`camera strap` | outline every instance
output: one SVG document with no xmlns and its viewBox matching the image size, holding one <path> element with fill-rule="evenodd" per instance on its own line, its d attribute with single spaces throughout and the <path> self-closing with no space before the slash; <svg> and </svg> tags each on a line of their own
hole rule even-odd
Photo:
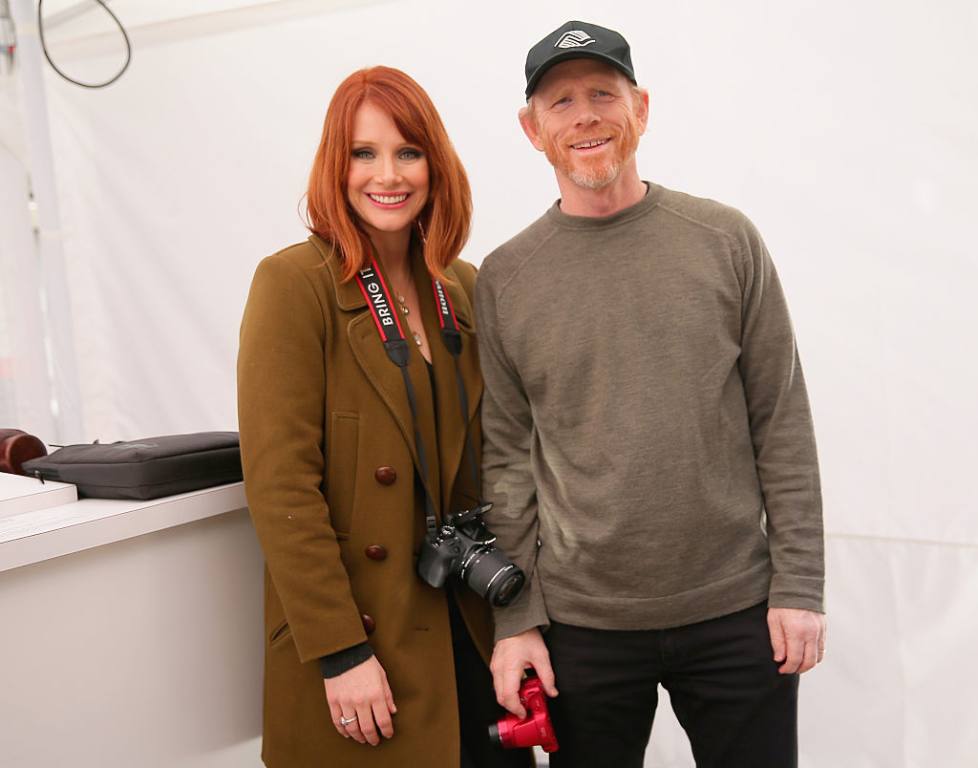
<svg viewBox="0 0 978 768">
<path fill-rule="evenodd" d="M 418 426 L 416 398 L 408 370 L 410 348 L 400 322 L 399 312 L 394 308 L 390 292 L 374 258 L 368 266 L 359 271 L 356 279 L 369 307 L 388 357 L 400 369 L 405 386 L 413 421 L 415 441 L 419 460 L 426 481 L 429 476 L 425 450 Z M 449 295 L 440 281 L 433 279 L 432 283 L 443 342 L 455 362 L 456 378 L 458 385 L 463 427 L 465 431 L 466 452 L 477 494 L 481 501 L 481 486 L 471 438 L 468 432 L 468 398 L 458 363 L 462 348 L 462 338 Z M 429 531 L 434 531 L 437 527 L 433 501 L 426 482 L 421 482 L 425 492 L 425 510 L 426 526 Z"/>
<path fill-rule="evenodd" d="M 462 337 L 450 298 L 441 281 L 433 279 L 432 284 L 435 296 L 435 301 L 438 312 L 442 339 L 454 361 L 463 429 L 465 436 L 465 449 L 467 462 L 470 468 L 474 487 L 480 506 L 482 502 L 482 490 L 479 469 L 468 428 L 468 397 L 459 366 L 459 360 L 462 349 Z"/>
</svg>

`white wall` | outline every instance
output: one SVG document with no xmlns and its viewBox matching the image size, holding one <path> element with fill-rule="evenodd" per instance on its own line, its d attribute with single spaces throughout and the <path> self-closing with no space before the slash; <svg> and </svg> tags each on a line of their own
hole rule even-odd
<svg viewBox="0 0 978 768">
<path fill-rule="evenodd" d="M 38 299 L 40 288 L 39 264 L 34 257 L 34 242 L 28 205 L 29 180 L 27 170 L 21 158 L 0 141 L 0 266 L 0 401 L 0 427 L 16 427 L 34 434 L 52 434 L 54 425 L 50 407 L 51 394 L 43 340 L 43 317 Z"/>
<path fill-rule="evenodd" d="M 478 4 L 417 0 L 338 6 L 287 2 L 209 16 L 162 22 L 158 3 L 113 2 L 123 20 L 132 8 L 135 55 L 130 71 L 112 88 L 91 93 L 48 79 L 84 410 L 85 440 L 234 427 L 234 365 L 237 326 L 253 267 L 263 255 L 306 236 L 296 211 L 329 97 L 338 82 L 355 68 L 380 62 L 401 67 L 420 80 L 439 107 L 473 181 L 476 226 L 465 257 L 475 262 L 542 212 L 557 195 L 550 169 L 518 131 L 525 49 L 569 17 L 619 28 L 631 41 L 638 78 L 652 93 L 652 121 L 639 155 L 645 178 L 739 206 L 758 224 L 774 256 L 789 296 L 813 403 L 823 471 L 828 542 L 829 654 L 826 664 L 803 681 L 802 748 L 805 766 L 964 766 L 978 753 L 978 733 L 960 726 L 978 719 L 972 691 L 978 683 L 963 642 L 978 631 L 978 517 L 969 481 L 978 466 L 975 343 L 978 260 L 969 238 L 978 191 L 978 12 L 972 2 L 719 2 L 658 3 L 500 2 Z M 66 69 L 93 80 L 119 61 L 118 41 L 109 34 L 51 47 Z M 673 725 L 656 727 L 658 765 L 688 765 Z"/>
<path fill-rule="evenodd" d="M 40 265 L 37 257 L 29 207 L 30 177 L 18 78 L 3 64 L 0 68 L 0 428 L 18 427 L 34 434 L 53 434 L 54 420 L 51 413 L 51 394 L 43 340 L 43 317 L 39 301 L 40 283 Z"/>
</svg>

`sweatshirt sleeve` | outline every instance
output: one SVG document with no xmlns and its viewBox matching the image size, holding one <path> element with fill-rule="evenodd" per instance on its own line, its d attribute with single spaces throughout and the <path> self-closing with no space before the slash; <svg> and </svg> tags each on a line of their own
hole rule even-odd
<svg viewBox="0 0 978 768">
<path fill-rule="evenodd" d="M 757 230 L 747 221 L 742 236 L 744 283 L 740 371 L 744 386 L 757 470 L 764 501 L 773 574 L 769 595 L 769 606 L 823 611 L 824 555 L 821 491 L 814 432 L 807 391 L 786 302 L 774 264 Z"/>
<path fill-rule="evenodd" d="M 482 413 L 483 443 L 483 489 L 485 498 L 495 505 L 486 518 L 490 528 L 497 537 L 497 545 L 527 574 L 527 581 L 517 599 L 510 606 L 494 608 L 497 641 L 535 627 L 548 628 L 549 621 L 536 565 L 539 527 L 536 490 L 530 460 L 532 433 L 532 418 L 530 406 L 519 376 L 505 352 L 500 334 L 500 315 L 493 271 L 484 264 L 476 281 L 475 299 L 480 359 L 484 381 Z"/>
<path fill-rule="evenodd" d="M 301 267 L 278 255 L 265 258 L 254 276 L 242 322 L 237 366 L 239 431 L 246 494 L 255 529 L 301 660 L 306 663 L 367 640 L 332 526 L 324 492 L 323 426 L 324 422 L 327 320 L 310 278 Z"/>
</svg>

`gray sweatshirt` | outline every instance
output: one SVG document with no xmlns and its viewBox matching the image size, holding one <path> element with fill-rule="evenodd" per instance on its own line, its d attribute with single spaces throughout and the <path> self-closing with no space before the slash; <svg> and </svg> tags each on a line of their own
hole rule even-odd
<svg viewBox="0 0 978 768">
<path fill-rule="evenodd" d="M 523 594 L 509 607 L 496 610 L 497 640 L 555 621 L 600 629 L 648 629 L 678 626 L 722 616 L 768 599 L 770 606 L 823 610 L 823 539 L 820 486 L 810 409 L 784 295 L 768 252 L 750 220 L 732 208 L 649 184 L 649 194 L 634 206 L 604 218 L 564 215 L 557 205 L 486 258 L 476 282 L 476 306 L 481 361 L 485 382 L 483 408 L 485 497 L 496 504 L 487 519 L 498 543 L 530 576 Z"/>
</svg>

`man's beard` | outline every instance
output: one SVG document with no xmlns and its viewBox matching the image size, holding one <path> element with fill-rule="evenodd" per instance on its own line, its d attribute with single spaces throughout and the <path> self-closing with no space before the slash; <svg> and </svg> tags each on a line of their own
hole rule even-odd
<svg viewBox="0 0 978 768">
<path fill-rule="evenodd" d="M 549 136 L 543 137 L 545 155 L 553 166 L 565 175 L 576 185 L 592 190 L 601 189 L 616 180 L 625 164 L 634 154 L 637 149 L 639 136 L 637 119 L 631 112 L 621 129 L 613 131 L 610 138 L 614 143 L 613 157 L 609 160 L 591 162 L 589 157 L 573 157 L 574 150 L 567 145 L 590 138 L 586 136 L 559 145 Z"/>
</svg>

